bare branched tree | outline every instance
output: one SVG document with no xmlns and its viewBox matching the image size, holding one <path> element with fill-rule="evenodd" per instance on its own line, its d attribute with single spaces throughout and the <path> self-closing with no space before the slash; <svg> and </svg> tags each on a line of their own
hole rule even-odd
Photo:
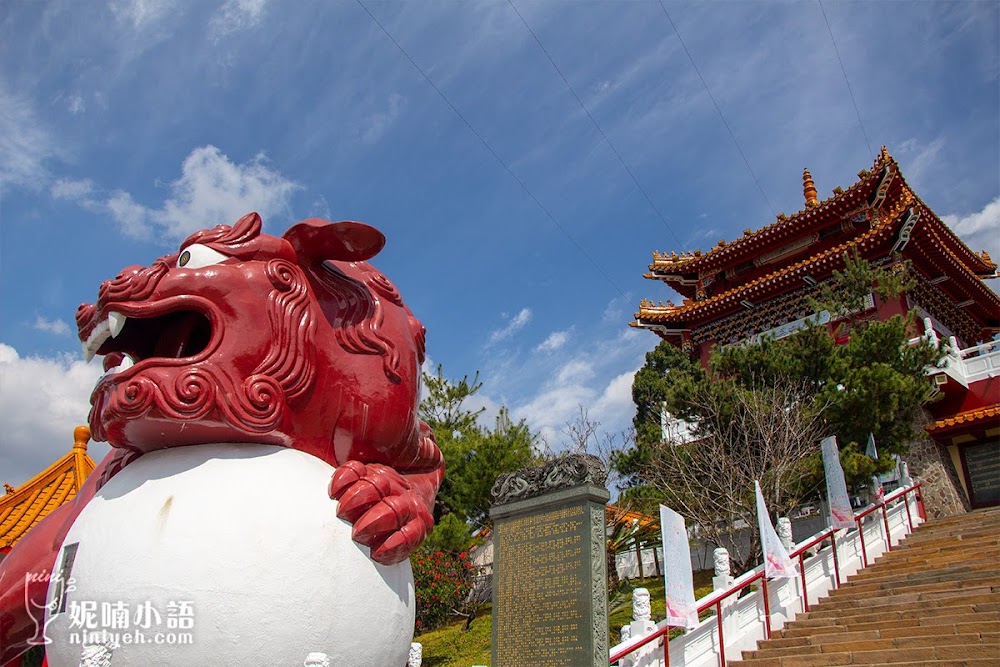
<svg viewBox="0 0 1000 667">
<path fill-rule="evenodd" d="M 560 429 L 571 453 L 590 454 L 600 459 L 608 472 L 607 488 L 620 487 L 621 476 L 612 463 L 613 453 L 621 451 L 635 442 L 631 429 L 615 434 L 602 430 L 600 421 L 590 420 L 588 409 L 579 404 L 577 414 Z M 615 509 L 607 515 L 607 532 L 606 551 L 609 594 L 614 595 L 619 583 L 616 561 L 617 554 L 635 549 L 637 559 L 643 547 L 659 543 L 659 528 L 655 520 L 637 519 L 630 516 L 629 511 L 635 508 L 629 499 L 618 498 Z"/>
<path fill-rule="evenodd" d="M 608 472 L 607 487 L 614 488 L 620 485 L 620 475 L 612 464 L 613 453 L 624 450 L 634 442 L 634 436 L 631 428 L 616 434 L 607 432 L 601 428 L 601 422 L 590 419 L 589 410 L 582 405 L 578 405 L 578 412 L 572 419 L 567 421 L 560 430 L 568 446 L 569 453 L 590 454 L 600 459 Z"/>
<path fill-rule="evenodd" d="M 819 439 L 824 435 L 823 406 L 818 408 L 808 387 L 789 381 L 780 381 L 749 390 L 736 388 L 731 392 L 707 391 L 692 397 L 691 405 L 703 418 L 694 427 L 696 440 L 688 443 L 667 441 L 652 449 L 651 457 L 641 473 L 642 480 L 662 493 L 665 503 L 686 518 L 689 525 L 696 524 L 701 538 L 729 549 L 732 564 L 740 571 L 750 569 L 760 555 L 760 539 L 756 534 L 756 513 L 753 488 L 754 480 L 759 480 L 769 508 L 781 516 L 800 503 L 802 488 L 795 483 L 803 477 L 807 458 L 819 450 Z"/>
</svg>

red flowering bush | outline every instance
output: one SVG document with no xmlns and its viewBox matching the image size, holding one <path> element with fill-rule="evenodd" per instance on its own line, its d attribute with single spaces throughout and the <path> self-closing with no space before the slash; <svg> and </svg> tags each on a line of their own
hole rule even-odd
<svg viewBox="0 0 1000 667">
<path fill-rule="evenodd" d="M 416 632 L 423 632 L 444 624 L 452 614 L 461 611 L 471 589 L 472 566 L 465 551 L 458 554 L 448 552 L 420 549 L 411 556 L 411 563 L 414 579 L 416 603 Z"/>
</svg>

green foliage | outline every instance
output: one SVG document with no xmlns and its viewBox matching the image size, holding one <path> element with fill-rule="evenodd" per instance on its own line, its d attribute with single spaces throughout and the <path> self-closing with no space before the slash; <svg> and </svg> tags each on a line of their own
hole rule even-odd
<svg viewBox="0 0 1000 667">
<path fill-rule="evenodd" d="M 471 565 L 466 552 L 452 553 L 441 551 L 429 551 L 425 544 L 411 556 L 411 565 L 413 570 L 416 604 L 416 619 L 415 623 L 417 632 L 428 630 L 441 626 L 462 607 L 471 590 Z"/>
<path fill-rule="evenodd" d="M 688 355 L 669 343 L 661 342 L 655 349 L 646 354 L 646 364 L 636 373 L 631 393 L 638 412 L 633 420 L 636 447 L 612 452 L 610 463 L 632 486 L 640 479 L 642 469 L 649 464 L 650 448 L 661 441 L 660 417 L 664 404 L 668 404 L 668 410 L 683 417 L 689 417 L 691 412 L 686 410 L 687 400 L 707 379 L 699 364 Z"/>
<path fill-rule="evenodd" d="M 440 551 L 455 554 L 466 552 L 479 541 L 473 536 L 467 523 L 455 513 L 445 515 L 438 521 L 429 537 L 425 541 L 422 547 L 431 552 Z"/>
<path fill-rule="evenodd" d="M 445 378 L 439 364 L 436 375 L 424 374 L 427 395 L 420 405 L 420 415 L 433 430 L 446 462 L 446 473 L 437 497 L 435 519 L 439 521 L 448 514 L 455 514 L 474 527 L 486 524 L 491 500 L 490 491 L 495 480 L 499 475 L 530 465 L 535 461 L 534 446 L 537 439 L 524 420 L 513 423 L 505 406 L 501 408 L 492 429 L 479 426 L 477 419 L 483 410 L 469 410 L 468 404 L 481 387 L 477 373 L 470 382 L 467 376 L 456 382 Z"/>
<path fill-rule="evenodd" d="M 477 617 L 465 629 L 465 622 L 457 621 L 419 635 L 414 639 L 423 645 L 423 667 L 469 667 L 469 665 L 490 665 L 491 651 L 492 626 L 489 605 L 486 605 Z"/>
<path fill-rule="evenodd" d="M 451 451 L 445 455 L 451 481 L 444 499 L 452 511 L 462 515 L 474 526 L 482 526 L 487 522 L 489 509 L 492 502 L 490 492 L 497 476 L 535 463 L 534 445 L 537 439 L 523 420 L 513 424 L 506 408 L 501 407 L 493 429 L 478 428 L 463 431 L 452 442 Z"/>
<path fill-rule="evenodd" d="M 424 386 L 428 395 L 419 404 L 419 415 L 435 432 L 439 440 L 444 432 L 450 433 L 475 428 L 478 416 L 485 408 L 473 411 L 467 408 L 465 401 L 477 393 L 482 386 L 478 372 L 470 382 L 466 374 L 457 382 L 447 379 L 443 373 L 443 366 L 439 364 L 434 375 L 423 373 Z"/>
<path fill-rule="evenodd" d="M 419 406 L 419 414 L 433 430 L 445 459 L 446 472 L 435 503 L 436 527 L 420 549 L 411 556 L 416 594 L 418 632 L 439 626 L 454 616 L 464 617 L 467 631 L 476 617 L 481 597 L 472 594 L 473 578 L 467 552 L 475 542 L 471 530 L 486 524 L 491 503 L 491 489 L 498 475 L 532 464 L 536 458 L 533 449 L 536 439 L 524 421 L 513 423 L 505 406 L 501 408 L 492 429 L 480 426 L 477 419 L 483 410 L 468 409 L 470 401 L 482 386 L 477 374 L 470 380 L 467 375 L 456 381 L 448 380 L 439 364 L 435 375 L 423 374 L 427 394 Z"/>
<path fill-rule="evenodd" d="M 834 314 L 843 314 L 854 326 L 864 314 L 864 304 L 869 295 L 873 292 L 883 300 L 895 298 L 915 285 L 915 281 L 905 276 L 905 272 L 895 273 L 880 267 L 874 267 L 860 256 L 859 251 L 855 247 L 852 253 L 843 253 L 845 265 L 844 272 L 833 270 L 832 280 L 823 284 L 816 299 L 810 299 L 810 305 L 818 312 L 825 309 Z"/>
</svg>

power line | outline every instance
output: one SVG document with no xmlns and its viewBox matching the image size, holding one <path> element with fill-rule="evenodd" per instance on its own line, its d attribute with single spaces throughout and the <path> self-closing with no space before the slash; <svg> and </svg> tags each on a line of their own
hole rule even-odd
<svg viewBox="0 0 1000 667">
<path fill-rule="evenodd" d="M 662 0 L 659 0 L 659 5 L 671 26 L 688 58 L 702 83 L 708 95 L 716 109 L 731 138 L 753 179 L 762 197 L 771 211 L 772 215 L 776 215 L 774 209 L 764 191 L 756 175 L 750 165 L 719 105 L 713 95 L 682 38 L 677 28 L 664 5 Z"/>
<path fill-rule="evenodd" d="M 829 22 L 823 6 L 822 0 L 817 0 L 830 35 L 837 58 L 841 68 L 850 97 L 856 113 L 861 130 L 870 154 L 874 160 L 874 153 L 868 136 L 864 126 L 848 76 Z"/>
<path fill-rule="evenodd" d="M 569 240 L 578 250 L 624 299 L 628 298 L 625 294 L 610 277 L 559 222 L 531 191 L 523 180 L 519 178 L 509 166 L 438 87 L 367 7 L 362 0 L 355 0 L 424 79 L 451 109 L 505 170 L 544 213 L 548 218 Z"/>
<path fill-rule="evenodd" d="M 649 196 L 623 158 L 576 92 L 541 41 L 514 4 L 512 0 L 507 0 L 511 7 L 523 24 L 580 106 L 617 158 L 636 186 L 665 227 L 680 247 L 684 245 Z"/>
</svg>

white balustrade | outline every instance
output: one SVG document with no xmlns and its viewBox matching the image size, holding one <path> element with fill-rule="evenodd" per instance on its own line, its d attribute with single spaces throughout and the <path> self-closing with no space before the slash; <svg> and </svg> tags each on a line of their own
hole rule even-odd
<svg viewBox="0 0 1000 667">
<path fill-rule="evenodd" d="M 827 529 L 793 547 L 789 553 L 799 565 L 800 577 L 766 581 L 761 566 L 734 579 L 729 575 L 729 555 L 724 549 L 717 549 L 713 555 L 715 564 L 714 591 L 696 602 L 700 611 L 711 613 L 694 628 L 668 642 L 669 664 L 674 667 L 717 667 L 724 660 L 740 659 L 741 651 L 754 649 L 758 641 L 765 639 L 844 581 L 909 534 L 920 522 L 919 485 L 899 489 L 887 495 L 883 503 L 858 512 L 854 528 L 836 531 Z M 610 649 L 611 656 L 620 656 L 619 667 L 664 667 L 664 642 L 669 629 L 664 620 L 657 624 L 636 618 L 628 627 L 628 634 L 623 627 L 622 642 Z M 645 641 L 639 650 L 625 652 Z M 634 609 L 643 609 L 643 605 L 634 603 Z"/>
</svg>

